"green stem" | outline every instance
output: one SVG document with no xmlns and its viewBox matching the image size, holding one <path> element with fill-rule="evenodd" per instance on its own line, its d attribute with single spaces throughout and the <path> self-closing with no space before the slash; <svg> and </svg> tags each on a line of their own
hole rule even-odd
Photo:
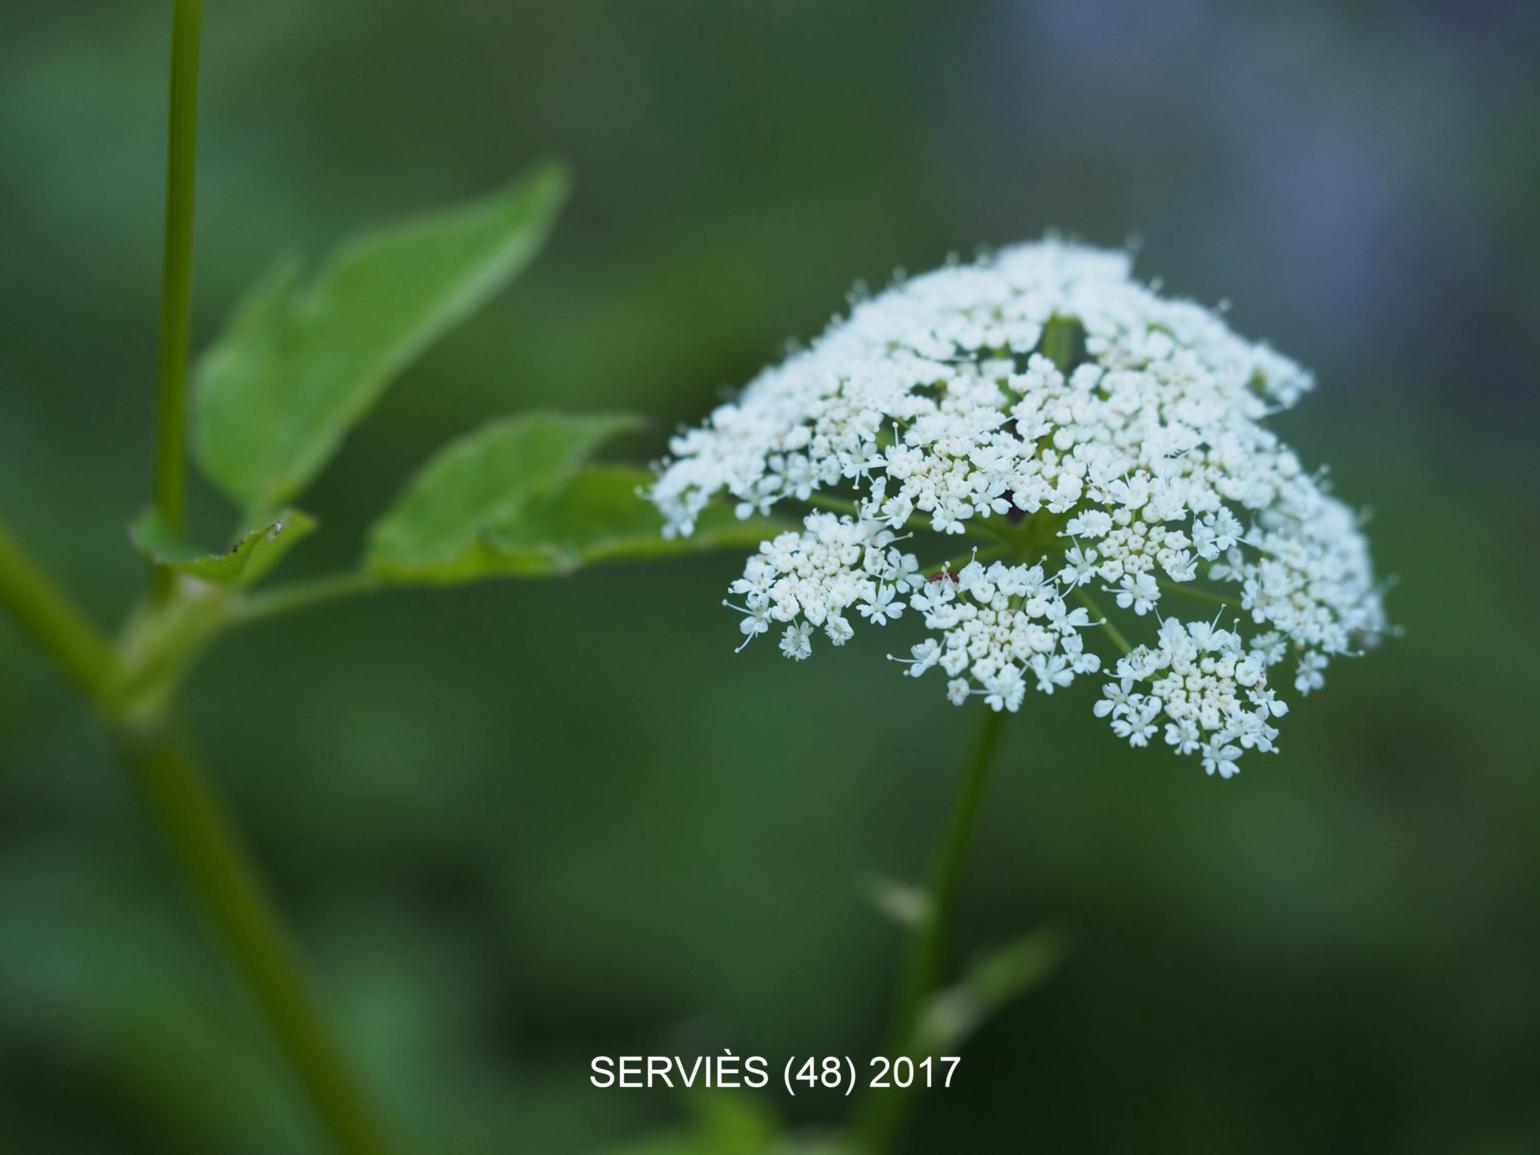
<svg viewBox="0 0 1540 1155">
<path fill-rule="evenodd" d="M 921 566 L 919 572 L 927 576 L 934 576 L 950 569 L 954 562 L 960 562 L 965 565 L 970 561 L 985 563 L 1005 557 L 1014 555 L 1018 552 L 1015 546 L 1007 544 L 999 544 L 975 551 L 972 547 L 930 564 Z"/>
<path fill-rule="evenodd" d="M 327 1025 L 300 957 L 224 809 L 213 794 L 202 768 L 185 742 L 165 735 L 149 738 L 125 737 L 120 745 L 137 786 L 171 846 L 214 931 L 257 1002 L 278 1047 L 337 1149 L 350 1155 L 381 1155 L 394 1150 Z"/>
<path fill-rule="evenodd" d="M 185 430 L 191 321 L 191 272 L 193 241 L 199 52 L 202 17 L 201 0 L 175 0 L 173 11 L 169 111 L 169 136 L 154 478 L 154 507 L 167 527 L 178 534 L 184 529 L 186 506 Z"/>
<path fill-rule="evenodd" d="M 330 602 L 381 590 L 387 588 L 377 577 L 364 571 L 354 571 L 295 582 L 245 597 L 232 606 L 229 619 L 231 625 L 240 625 L 308 609 Z"/>
<path fill-rule="evenodd" d="M 954 908 L 992 762 L 1005 723 L 1005 713 L 986 709 L 970 758 L 966 766 L 943 837 L 936 851 L 922 915 L 911 939 L 887 1057 L 915 1056 L 925 1010 L 937 989 L 945 962 Z M 880 1155 L 891 1148 L 906 1114 L 909 1095 L 899 1088 L 877 1092 L 868 1097 L 856 1127 L 866 1155 Z"/>
<path fill-rule="evenodd" d="M 1228 597 L 1222 594 L 1200 588 L 1172 582 L 1162 579 L 1157 579 L 1157 584 L 1161 590 L 1210 604 L 1230 608 L 1237 608 L 1239 604 L 1239 596 Z"/>
<path fill-rule="evenodd" d="M 1132 647 L 1120 630 L 1112 623 L 1089 592 L 1080 586 L 1075 586 L 1074 593 L 1077 599 L 1093 614 L 1100 618 L 1100 626 L 1119 650 L 1125 655 L 1131 653 Z"/>
<path fill-rule="evenodd" d="M 252 992 L 282 1054 L 338 1150 L 349 1155 L 383 1155 L 391 1149 L 341 1051 L 331 1037 L 300 960 L 231 823 L 214 796 L 187 745 L 158 728 L 144 728 L 122 714 L 115 692 L 123 681 L 118 658 L 100 631 L 27 555 L 0 520 L 0 605 L 81 690 L 115 737 L 127 765 L 174 851 L 216 934 Z"/>
<path fill-rule="evenodd" d="M 814 493 L 803 503 L 817 509 L 857 518 L 860 516 L 860 508 L 857 502 L 820 493 Z"/>
<path fill-rule="evenodd" d="M 26 634 L 52 659 L 86 697 L 100 708 L 106 709 L 116 676 L 116 662 L 109 642 L 96 626 L 55 586 L 15 540 L 5 523 L 0 519 L 0 604 L 11 614 Z"/>
</svg>

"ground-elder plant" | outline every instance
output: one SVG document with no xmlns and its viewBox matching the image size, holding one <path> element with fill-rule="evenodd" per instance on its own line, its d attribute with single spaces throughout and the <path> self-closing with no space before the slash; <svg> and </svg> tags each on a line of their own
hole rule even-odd
<svg viewBox="0 0 1540 1155">
<path fill-rule="evenodd" d="M 722 547 L 755 548 L 728 594 L 746 645 L 768 634 L 792 660 L 848 641 L 862 622 L 907 636 L 891 657 L 908 676 L 938 678 L 953 704 L 980 700 L 983 724 L 924 890 L 881 884 L 878 904 L 914 929 L 888 1057 L 954 1050 L 986 1014 L 1048 973 L 1061 952 L 1053 934 L 1032 934 L 956 976 L 948 965 L 947 928 L 1003 718 L 1088 676 L 1101 682 L 1093 710 L 1133 747 L 1164 744 L 1228 779 L 1246 754 L 1275 751 L 1288 696 L 1319 689 L 1327 662 L 1375 643 L 1386 625 L 1360 521 L 1267 425 L 1312 385 L 1297 363 L 1235 335 L 1213 311 L 1161 297 L 1131 279 L 1128 256 L 1050 241 L 1021 246 L 894 285 L 670 442 L 670 457 L 653 470 L 592 462 L 610 440 L 639 427 L 632 415 L 531 413 L 499 417 L 442 449 L 385 499 L 356 566 L 291 582 L 274 577 L 288 554 L 321 528 L 304 506 L 305 492 L 402 369 L 522 271 L 546 239 L 568 189 L 561 166 L 544 164 L 484 200 L 360 236 L 315 265 L 285 257 L 259 278 L 194 365 L 191 335 L 199 1 L 174 0 L 165 253 L 152 499 L 128 535 L 150 564 L 146 593 L 115 635 L 88 619 L 0 524 L 0 604 L 81 690 L 110 733 L 316 1116 L 339 1151 L 369 1155 L 410 1147 L 367 1095 L 328 1028 L 298 952 L 208 781 L 179 716 L 180 691 L 210 648 L 230 630 L 358 594 L 406 586 L 565 575 L 584 566 Z M 711 1096 L 694 1140 L 642 1150 L 783 1152 L 794 1148 L 756 1108 Z M 898 1134 L 910 1096 L 902 1087 L 867 1097 L 851 1128 L 817 1150 L 883 1152 Z M 188 458 L 235 511 L 227 538 L 205 547 L 187 529 Z"/>
</svg>

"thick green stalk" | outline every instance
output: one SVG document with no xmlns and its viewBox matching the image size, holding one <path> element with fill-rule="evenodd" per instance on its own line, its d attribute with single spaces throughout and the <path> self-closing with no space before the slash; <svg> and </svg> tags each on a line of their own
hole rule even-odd
<svg viewBox="0 0 1540 1155">
<path fill-rule="evenodd" d="M 212 792 L 207 778 L 185 741 L 161 733 L 147 739 L 129 734 L 120 744 L 137 786 L 174 852 L 207 917 L 257 1003 L 284 1058 L 338 1150 L 353 1155 L 383 1155 L 394 1150 L 325 1021 L 301 959 L 224 809 Z"/>
<path fill-rule="evenodd" d="M 154 506 L 167 527 L 178 533 L 184 528 L 186 507 L 186 458 L 185 443 L 188 369 L 191 333 L 191 272 L 193 243 L 197 120 L 197 95 L 202 13 L 201 0 L 174 0 L 172 34 L 167 183 L 154 472 Z"/>
<path fill-rule="evenodd" d="M 886 1056 L 892 1058 L 915 1055 L 922 1019 L 929 1001 L 938 989 L 947 953 L 951 923 L 967 855 L 971 845 L 994 754 L 1004 725 L 1005 713 L 986 709 L 944 833 L 936 851 L 923 911 L 910 943 L 893 1031 Z M 906 1090 L 894 1088 L 870 1092 L 856 1127 L 866 1155 L 879 1155 L 892 1147 L 911 1098 Z"/>
<path fill-rule="evenodd" d="M 232 824 L 218 802 L 188 745 L 157 724 L 145 726 L 121 714 L 116 692 L 122 681 L 118 658 L 99 629 L 42 573 L 0 520 L 0 605 L 82 691 L 112 732 L 140 790 L 172 848 L 212 928 L 254 996 L 279 1049 L 337 1149 L 347 1155 L 382 1155 L 393 1150 L 326 1024 L 301 961 Z"/>
</svg>

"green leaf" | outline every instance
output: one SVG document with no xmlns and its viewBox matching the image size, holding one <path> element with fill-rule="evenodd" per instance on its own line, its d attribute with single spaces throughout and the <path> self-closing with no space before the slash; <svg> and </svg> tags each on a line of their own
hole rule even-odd
<svg viewBox="0 0 1540 1155">
<path fill-rule="evenodd" d="M 924 1009 L 916 1035 L 916 1050 L 928 1053 L 953 1053 L 978 1027 L 1017 998 L 1044 982 L 1056 971 L 1069 950 L 1063 934 L 1046 927 L 1025 936 L 989 954 L 971 966 L 957 984 L 936 993 Z"/>
<path fill-rule="evenodd" d="M 529 421 L 570 423 L 573 418 L 520 418 L 471 435 L 447 449 L 417 477 L 372 533 L 366 566 L 384 581 L 453 584 L 498 577 L 545 577 L 566 574 L 593 564 L 679 555 L 732 546 L 751 546 L 785 528 L 784 523 L 764 518 L 738 520 L 725 504 L 704 510 L 691 537 L 666 539 L 661 514 L 639 493 L 652 481 L 652 474 L 636 467 L 604 465 L 576 469 L 582 454 L 569 459 L 569 471 L 535 469 L 530 443 L 552 439 L 556 431 L 529 427 Z"/>
<path fill-rule="evenodd" d="M 169 529 L 154 511 L 147 512 L 130 527 L 130 535 L 137 549 L 152 561 L 184 575 L 215 584 L 247 586 L 254 584 L 274 568 L 290 550 L 315 530 L 316 520 L 302 511 L 291 509 L 261 528 L 242 535 L 229 552 L 210 553 L 185 541 Z"/>
<path fill-rule="evenodd" d="M 484 201 L 365 236 L 343 247 L 325 267 L 303 282 L 295 259 L 283 260 L 254 286 L 198 369 L 196 403 L 197 453 L 204 472 L 249 514 L 272 510 L 302 490 L 333 457 L 346 433 L 379 398 L 392 379 L 450 327 L 478 308 L 525 266 L 542 244 L 565 196 L 568 181 L 562 168 L 544 164 L 498 195 Z"/>
<path fill-rule="evenodd" d="M 785 523 L 767 518 L 737 519 L 728 504 L 711 505 L 699 515 L 694 533 L 686 538 L 664 538 L 662 517 L 654 505 L 640 494 L 653 480 L 650 472 L 633 467 L 600 465 L 581 470 L 565 487 L 532 501 L 520 516 L 489 529 L 482 558 L 496 572 L 537 576 L 566 574 L 592 564 L 660 558 L 738 546 L 753 546 L 787 527 Z"/>
<path fill-rule="evenodd" d="M 379 576 L 402 581 L 468 581 L 497 572 L 485 556 L 496 531 L 516 527 L 533 502 L 563 487 L 587 458 L 608 439 L 640 424 L 634 416 L 615 414 L 585 415 L 531 414 L 494 422 L 448 445 L 417 474 L 371 529 L 366 557 L 367 567 Z"/>
</svg>

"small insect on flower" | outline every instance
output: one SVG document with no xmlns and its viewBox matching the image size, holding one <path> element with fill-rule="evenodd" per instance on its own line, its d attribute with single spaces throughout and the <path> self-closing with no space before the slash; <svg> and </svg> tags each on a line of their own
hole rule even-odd
<svg viewBox="0 0 1540 1155">
<path fill-rule="evenodd" d="M 881 627 L 917 618 L 930 634 L 900 660 L 913 677 L 939 668 L 951 703 L 980 697 L 993 710 L 1018 711 L 1028 690 L 1049 695 L 1099 671 L 1108 679 L 1093 712 L 1135 748 L 1157 737 L 1227 779 L 1246 750 L 1272 751 L 1285 706 L 1268 683 L 1269 672 L 1292 658 L 1293 686 L 1302 694 L 1322 687 L 1329 657 L 1359 652 L 1385 632 L 1381 595 L 1359 521 L 1265 424 L 1313 387 L 1310 375 L 1293 361 L 1236 335 L 1211 310 L 1159 296 L 1132 279 L 1128 255 L 1044 240 L 912 279 L 858 305 L 810 347 L 762 373 L 700 426 L 677 435 L 649 493 L 672 536 L 690 534 L 707 503 L 726 493 L 744 518 L 789 504 L 806 507 L 801 526 L 763 542 L 732 586 L 746 644 L 775 624 L 786 626 L 779 648 L 795 661 L 809 657 L 818 631 L 836 646 L 852 637 L 851 613 Z M 1103 593 L 1146 638 L 1129 642 L 1094 600 Z M 1105 664 L 1084 636 L 1100 629 L 1117 653 Z M 926 539 L 948 554 L 927 567 L 912 550 Z"/>
</svg>

